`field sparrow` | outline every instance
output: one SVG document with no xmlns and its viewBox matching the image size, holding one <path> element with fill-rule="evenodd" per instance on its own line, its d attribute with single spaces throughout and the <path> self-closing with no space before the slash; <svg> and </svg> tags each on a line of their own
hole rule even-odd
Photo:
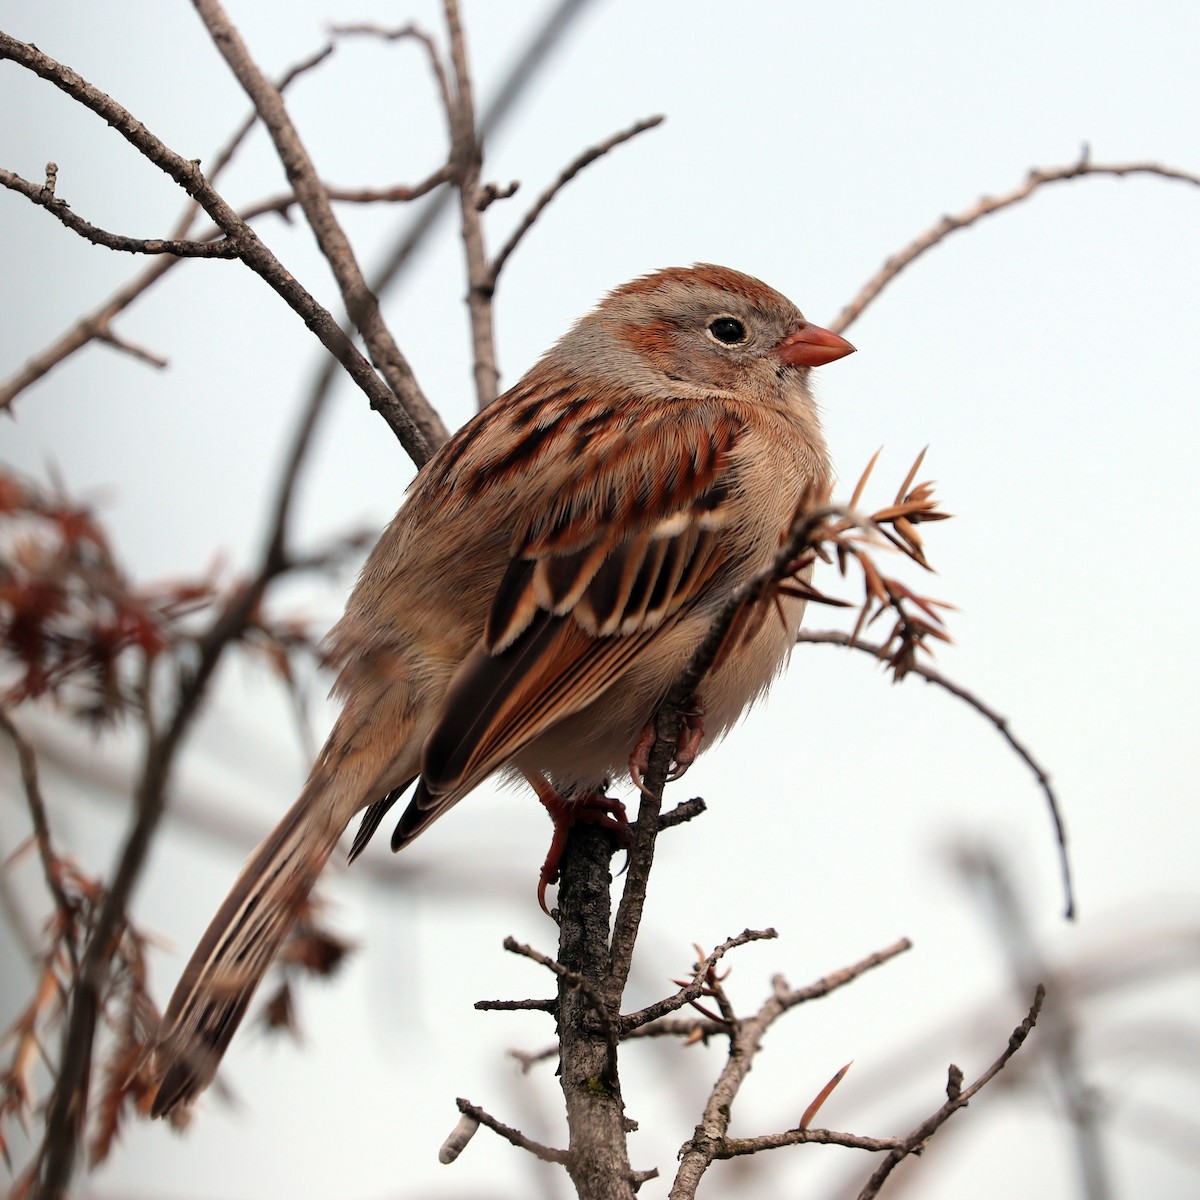
<svg viewBox="0 0 1200 1200">
<path fill-rule="evenodd" d="M 158 1040 L 156 1116 L 190 1100 L 206 1085 L 303 901 L 354 814 L 368 809 L 353 852 L 360 850 L 389 807 L 415 780 L 418 785 L 393 834 L 392 848 L 404 846 L 492 773 L 525 777 L 552 809 L 595 806 L 613 780 L 627 777 L 640 736 L 733 588 L 771 563 L 803 492 L 828 480 L 830 464 L 809 385 L 809 370 L 852 352 L 846 340 L 807 322 L 789 300 L 752 277 L 715 265 L 663 270 L 620 286 L 583 318 L 509 391 L 464 426 L 420 471 L 403 506 L 373 549 L 328 644 L 344 708 L 297 802 L 251 856 L 192 956 L 166 1010 Z M 706 737 L 721 736 L 778 673 L 794 640 L 804 602 L 794 596 L 782 600 L 783 620 L 763 620 L 719 662 L 700 688 Z M 691 759 L 699 731 L 696 725 L 676 759 Z"/>
</svg>

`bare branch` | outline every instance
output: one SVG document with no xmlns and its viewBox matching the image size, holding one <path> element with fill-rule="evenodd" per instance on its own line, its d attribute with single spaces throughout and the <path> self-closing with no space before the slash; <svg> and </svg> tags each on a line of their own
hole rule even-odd
<svg viewBox="0 0 1200 1200">
<path fill-rule="evenodd" d="M 998 197 L 984 197 L 958 214 L 945 216 L 885 263 L 828 326 L 834 332 L 843 333 L 897 276 L 919 257 L 955 232 L 969 227 L 981 219 L 1023 201 L 1043 186 L 1087 176 L 1123 177 L 1146 174 L 1200 186 L 1200 175 L 1150 162 L 1114 164 L 1091 163 L 1086 145 L 1080 159 L 1073 164 L 1064 167 L 1032 169 L 1023 184 Z"/>
<path fill-rule="evenodd" d="M 583 151 L 567 165 L 551 185 L 541 193 L 493 259 L 489 269 L 490 285 L 494 291 L 504 266 L 523 238 L 559 192 L 584 169 L 616 147 L 644 132 L 660 125 L 666 118 L 662 115 L 655 115 L 637 122 L 628 128 Z"/>
<path fill-rule="evenodd" d="M 423 180 L 414 185 L 394 185 L 387 187 L 342 188 L 322 184 L 327 195 L 332 202 L 353 204 L 404 203 L 416 200 L 428 194 L 451 179 L 452 169 L 448 164 L 438 168 Z M 240 215 L 244 220 L 249 221 L 270 213 L 286 216 L 299 201 L 295 192 L 289 192 L 261 200 L 241 210 Z"/>
<path fill-rule="evenodd" d="M 10 171 L 0 168 L 0 185 L 25 196 L 57 219 L 66 227 L 92 243 L 115 251 L 149 255 L 171 255 L 178 258 L 215 258 L 230 259 L 240 257 L 244 249 L 240 239 L 233 237 L 224 237 L 211 241 L 201 241 L 170 239 L 138 239 L 106 231 L 77 216 L 66 201 L 56 197 L 44 184 L 33 183 Z"/>
<path fill-rule="evenodd" d="M 782 1015 L 797 1005 L 829 993 L 911 948 L 908 938 L 902 940 L 802 989 L 789 989 L 780 977 L 774 981 L 773 994 L 752 1017 L 737 1022 L 731 1038 L 727 1060 L 708 1098 L 701 1123 L 679 1152 L 680 1163 L 668 1200 L 691 1200 L 704 1174 L 713 1161 L 725 1156 L 726 1136 L 731 1119 L 733 1103 L 751 1068 L 766 1032 Z M 823 1139 L 816 1136 L 830 1131 L 804 1131 L 790 1141 L 777 1141 L 779 1145 L 853 1135 L 836 1135 Z M 878 1149 L 883 1147 L 873 1145 L 864 1148 Z"/>
<path fill-rule="evenodd" d="M 504 939 L 503 946 L 507 951 L 528 958 L 551 971 L 568 987 L 577 992 L 584 998 L 595 1016 L 609 1046 L 611 1072 L 615 1077 L 617 1044 L 619 1033 L 619 1023 L 615 1022 L 604 999 L 596 989 L 584 976 L 525 944 L 519 943 L 511 936 Z"/>
<path fill-rule="evenodd" d="M 243 249 L 239 257 L 281 296 L 338 360 L 385 418 L 412 458 L 422 464 L 440 439 L 441 424 L 413 382 L 413 392 L 400 398 L 379 377 L 328 312 L 301 285 L 211 185 L 194 161 L 186 160 L 169 148 L 117 103 L 69 68 L 44 55 L 36 48 L 0 32 L 0 58 L 15 61 L 56 86 L 109 123 L 146 158 L 176 181 L 188 194 L 197 200 L 226 236 L 240 240 Z M 266 84 L 282 108 L 278 92 Z"/>
<path fill-rule="evenodd" d="M 543 1161 L 559 1164 L 567 1163 L 569 1156 L 566 1151 L 546 1146 L 528 1138 L 517 1130 L 502 1123 L 482 1109 L 472 1104 L 464 1098 L 458 1098 L 456 1102 L 460 1112 L 492 1130 L 518 1148 L 528 1151 Z"/>
<path fill-rule="evenodd" d="M 291 567 L 286 548 L 288 520 L 296 483 L 328 391 L 316 388 L 302 417 L 278 483 L 271 522 L 258 573 L 229 600 L 197 644 L 195 665 L 180 680 L 172 712 L 162 729 L 148 736 L 141 775 L 134 794 L 134 817 L 78 969 L 64 1036 L 56 1084 L 47 1109 L 46 1131 L 36 1166 L 44 1196 L 56 1198 L 63 1194 L 71 1177 L 85 1117 L 92 1063 L 92 1049 L 112 943 L 126 924 L 127 903 L 165 809 L 167 789 L 178 750 L 202 702 L 210 680 L 226 650 L 242 635 L 272 581 Z"/>
<path fill-rule="evenodd" d="M 465 37 L 457 0 L 443 0 L 453 74 L 453 87 L 450 91 L 448 110 L 456 187 L 459 195 L 460 225 L 468 276 L 467 302 L 472 338 L 477 404 L 480 411 L 495 399 L 499 391 L 499 373 L 496 357 L 492 308 L 492 280 L 483 238 L 481 209 L 479 203 L 482 150 L 476 119 Z"/>
<path fill-rule="evenodd" d="M 0 410 L 8 407 L 19 394 L 71 355 L 95 339 L 112 336 L 111 321 L 182 259 L 163 256 L 124 285 L 97 309 L 80 319 L 64 334 L 28 361 L 22 369 L 0 386 Z M 257 121 L 254 110 L 213 158 L 208 177 L 211 184 L 215 182 Z M 328 45 L 286 71 L 277 86 L 282 90 L 302 74 L 320 64 L 332 53 L 333 46 Z M 173 232 L 174 239 L 181 239 L 191 230 L 201 209 L 198 201 L 190 200 Z"/>
<path fill-rule="evenodd" d="M 69 922 L 75 908 L 62 885 L 59 855 L 54 850 L 46 806 L 40 787 L 36 754 L 32 746 L 13 722 L 5 709 L 0 708 L 0 726 L 12 741 L 17 754 L 20 774 L 33 829 L 33 836 L 41 863 L 46 884 L 60 917 Z"/>
<path fill-rule="evenodd" d="M 169 365 L 169 361 L 164 357 L 117 334 L 110 328 L 106 328 L 97 333 L 97 340 L 117 350 L 158 369 L 164 369 Z"/>
<path fill-rule="evenodd" d="M 908 1155 L 920 1152 L 928 1140 L 953 1113 L 966 1106 L 979 1090 L 998 1074 L 1022 1045 L 1036 1024 L 1045 995 L 1044 988 L 1039 984 L 1032 1005 L 1025 1019 L 1014 1030 L 1004 1051 L 983 1073 L 975 1082 L 965 1089 L 961 1087 L 961 1072 L 951 1066 L 947 1101 L 903 1140 L 902 1146 L 891 1150 L 860 1192 L 857 1200 L 869 1200 L 876 1196 L 894 1168 Z"/>
<path fill-rule="evenodd" d="M 1015 753 L 1034 775 L 1045 796 L 1056 835 L 1065 897 L 1064 917 L 1074 920 L 1076 913 L 1070 861 L 1065 827 L 1057 797 L 1047 773 L 1024 744 L 1012 733 L 1008 721 L 973 693 L 925 664 L 915 663 L 908 668 L 911 673 L 947 691 L 985 717 L 997 730 Z M 797 643 L 836 645 L 864 652 L 887 662 L 887 647 L 865 643 L 839 631 L 801 631 L 797 635 Z"/>
<path fill-rule="evenodd" d="M 703 814 L 707 807 L 705 801 L 699 797 L 695 797 L 686 801 L 681 802 L 674 808 L 661 816 L 658 821 L 658 827 L 660 831 L 685 823 Z"/>
<path fill-rule="evenodd" d="M 525 1000 L 481 1000 L 475 1002 L 474 1009 L 481 1011 L 539 1011 L 553 1013 L 557 1007 L 557 999 L 527 999 Z"/>
<path fill-rule="evenodd" d="M 401 408 L 411 427 L 405 431 L 413 442 L 401 441 L 420 466 L 445 435 L 444 426 L 430 407 L 409 366 L 382 319 L 377 299 L 367 286 L 353 250 L 334 212 L 327 194 L 289 116 L 280 91 L 258 67 L 237 30 L 217 0 L 194 0 L 195 6 L 214 43 L 254 105 L 270 135 L 309 224 L 334 275 L 351 322 L 361 331 L 372 362 L 387 382 L 400 405 L 388 404 L 389 413 Z"/>
<path fill-rule="evenodd" d="M 798 1128 L 779 1133 L 747 1138 L 725 1138 L 714 1156 L 714 1160 L 723 1160 L 801 1144 L 828 1144 L 875 1152 L 883 1152 L 902 1149 L 905 1142 L 896 1138 L 876 1138 L 830 1130 Z"/>
<path fill-rule="evenodd" d="M 705 987 L 708 976 L 718 962 L 731 950 L 754 941 L 774 939 L 779 936 L 774 929 L 758 930 L 745 929 L 741 934 L 728 939 L 717 947 L 695 967 L 693 980 L 674 994 L 632 1013 L 621 1016 L 619 1020 L 620 1032 L 624 1035 L 641 1026 L 645 1025 L 681 1008 L 699 998 Z"/>
</svg>

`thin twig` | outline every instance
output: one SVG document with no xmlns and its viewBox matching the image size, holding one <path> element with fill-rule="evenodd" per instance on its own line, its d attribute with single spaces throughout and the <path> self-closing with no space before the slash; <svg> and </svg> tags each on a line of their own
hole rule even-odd
<svg viewBox="0 0 1200 1200">
<path fill-rule="evenodd" d="M 484 140 L 503 126 L 520 98 L 536 81 L 557 44 L 593 0 L 558 0 L 506 71 L 493 97 L 480 118 L 478 134 Z M 390 250 L 383 256 L 371 282 L 372 290 L 380 296 L 397 283 L 454 196 L 454 189 L 444 189 L 433 194 L 399 236 Z M 437 72 L 442 69 L 434 50 L 431 55 Z M 419 37 L 420 31 L 411 30 L 406 36 Z M 333 378 L 327 369 L 322 372 L 324 378 Z"/>
<path fill-rule="evenodd" d="M 955 232 L 969 227 L 982 218 L 1010 207 L 1027 198 L 1043 186 L 1087 176 L 1125 176 L 1147 174 L 1200 186 L 1200 176 L 1156 163 L 1144 162 L 1117 164 L 1098 164 L 1090 162 L 1086 145 L 1079 160 L 1065 167 L 1032 169 L 1022 184 L 999 197 L 984 197 L 958 214 L 945 216 L 894 256 L 890 257 L 828 326 L 833 332 L 843 333 L 897 276 L 919 257 Z"/>
<path fill-rule="evenodd" d="M 195 199 L 228 237 L 240 239 L 243 249 L 239 258 L 284 299 L 343 366 L 387 420 L 414 461 L 423 463 L 431 452 L 431 442 L 424 429 L 430 419 L 439 428 L 440 423 L 418 390 L 401 400 L 374 371 L 326 309 L 309 294 L 205 178 L 197 163 L 175 153 L 119 104 L 70 69 L 31 46 L 0 32 L 0 58 L 16 62 L 49 82 L 101 117 L 152 163 L 167 174 Z"/>
<path fill-rule="evenodd" d="M 25 196 L 57 219 L 66 227 L 91 243 L 119 252 L 148 255 L 168 255 L 178 258 L 211 258 L 230 259 L 240 257 L 245 248 L 237 237 L 223 237 L 210 241 L 197 241 L 182 239 L 139 239 L 111 232 L 94 225 L 77 215 L 66 201 L 49 192 L 44 184 L 31 182 L 10 171 L 0 168 L 0 185 Z"/>
<path fill-rule="evenodd" d="M 479 1011 L 539 1011 L 552 1013 L 557 1009 L 557 999 L 530 999 L 523 1000 L 484 1000 L 476 1001 L 473 1007 Z"/>
<path fill-rule="evenodd" d="M 102 993 L 110 965 L 110 948 L 125 924 L 127 903 L 165 810 L 168 786 L 177 754 L 206 693 L 210 681 L 225 651 L 241 636 L 271 582 L 291 566 L 286 548 L 288 520 L 299 474 L 311 443 L 326 393 L 316 392 L 311 396 L 278 481 L 271 520 L 258 573 L 232 597 L 197 643 L 195 664 L 180 680 L 171 714 L 163 727 L 148 734 L 143 769 L 134 794 L 134 817 L 76 975 L 55 1086 L 47 1109 L 46 1130 L 36 1165 L 43 1200 L 56 1200 L 64 1194 L 71 1178 L 85 1117 L 92 1064 L 92 1049 Z"/>
<path fill-rule="evenodd" d="M 724 1138 L 720 1147 L 714 1155 L 714 1160 L 723 1160 L 801 1144 L 828 1144 L 875 1152 L 886 1152 L 902 1149 L 905 1143 L 899 1138 L 876 1138 L 825 1129 L 810 1129 L 798 1128 L 778 1133 L 745 1138 Z"/>
<path fill-rule="evenodd" d="M 318 244 L 335 277 L 350 320 L 361 333 L 371 360 L 393 392 L 393 399 L 385 402 L 385 417 L 401 408 L 409 426 L 405 431 L 413 443 L 404 445 L 420 466 L 432 452 L 441 423 L 433 413 L 409 365 L 383 321 L 377 298 L 368 288 L 349 241 L 333 211 L 330 199 L 290 118 L 279 89 L 264 75 L 218 0 L 192 0 L 215 45 L 252 102 L 270 136 Z"/>
<path fill-rule="evenodd" d="M 1064 917 L 1074 920 L 1076 913 L 1070 859 L 1067 847 L 1067 835 L 1058 800 L 1047 773 L 1024 744 L 1012 732 L 1006 719 L 970 691 L 924 664 L 914 663 L 907 670 L 954 695 L 989 721 L 1033 774 L 1044 794 L 1054 827 L 1058 847 L 1065 900 Z M 797 635 L 797 643 L 824 644 L 840 646 L 861 651 L 883 661 L 888 661 L 886 647 L 865 643 L 839 631 L 801 631 Z"/>
<path fill-rule="evenodd" d="M 583 976 L 526 944 L 520 943 L 510 936 L 504 939 L 503 945 L 505 950 L 527 958 L 545 967 L 585 998 L 596 1018 L 610 1048 L 611 1060 L 615 1065 L 616 1050 L 619 1034 L 619 1022 L 614 1020 L 603 997 Z"/>
<path fill-rule="evenodd" d="M 875 1197 L 894 1168 L 908 1155 L 919 1152 L 934 1133 L 955 1112 L 962 1108 L 1000 1071 L 1023 1044 L 1036 1024 L 1045 995 L 1044 987 L 1038 985 L 1033 1003 L 1026 1017 L 1014 1030 L 1005 1049 L 974 1083 L 964 1089 L 959 1081 L 961 1077 L 956 1068 L 951 1068 L 947 1102 L 903 1139 L 902 1146 L 891 1150 L 859 1193 L 858 1200 L 870 1200 Z"/>
<path fill-rule="evenodd" d="M 0 726 L 12 741 L 17 754 L 20 774 L 33 829 L 33 834 L 47 887 L 65 926 L 70 922 L 74 912 L 74 906 L 62 886 L 59 856 L 54 849 L 47 811 L 39 783 L 37 757 L 33 747 L 21 732 L 4 709 L 0 707 Z"/>
<path fill-rule="evenodd" d="M 639 121 L 628 128 L 583 151 L 562 170 L 557 178 L 538 197 L 490 263 L 489 273 L 492 290 L 496 287 L 501 272 L 508 259 L 537 220 L 559 192 L 584 169 L 616 147 L 644 132 L 660 125 L 666 118 L 662 115 L 655 115 Z"/>
<path fill-rule="evenodd" d="M 457 0 L 443 0 L 453 75 L 453 86 L 448 110 L 451 138 L 451 160 L 455 166 L 454 183 L 459 195 L 460 230 L 468 276 L 467 301 L 473 352 L 473 368 L 478 408 L 483 410 L 499 393 L 499 373 L 496 356 L 492 304 L 492 278 L 483 239 L 482 213 L 478 203 L 482 162 L 482 148 L 476 119 L 465 37 Z"/>
<path fill-rule="evenodd" d="M 737 1022 L 725 1064 L 709 1095 L 701 1122 L 680 1151 L 680 1163 L 668 1200 L 691 1200 L 710 1164 L 723 1155 L 734 1102 L 747 1076 L 764 1037 L 773 1024 L 790 1009 L 841 987 L 910 948 L 908 938 L 900 941 L 804 988 L 790 989 L 781 978 L 776 978 L 771 996 L 752 1017 Z M 802 1131 L 814 1135 L 821 1131 Z M 818 1140 L 814 1137 L 796 1140 Z"/>
<path fill-rule="evenodd" d="M 96 339 L 111 333 L 111 322 L 182 259 L 164 257 L 152 262 L 146 269 L 123 285 L 97 309 L 79 319 L 66 332 L 28 361 L 21 370 L 0 385 L 0 411 L 9 406 L 19 394 L 71 355 Z M 252 109 L 250 114 L 213 158 L 208 174 L 210 185 L 215 183 L 257 121 L 257 114 Z M 282 90 L 302 74 L 323 62 L 333 51 L 332 45 L 328 45 L 289 68 L 281 77 L 277 85 Z M 202 209 L 197 201 L 189 200 L 171 236 L 177 239 L 186 237 Z M 211 240 L 211 234 L 197 240 Z"/>
<path fill-rule="evenodd" d="M 477 1121 L 495 1132 L 518 1148 L 528 1151 L 543 1161 L 558 1164 L 565 1164 L 569 1157 L 566 1151 L 546 1146 L 530 1139 L 519 1131 L 502 1123 L 482 1109 L 463 1098 L 457 1098 L 456 1103 L 461 1114 Z"/>
<path fill-rule="evenodd" d="M 700 997 L 706 985 L 708 975 L 719 961 L 731 950 L 755 941 L 773 939 L 779 935 L 773 928 L 762 930 L 745 930 L 740 934 L 727 940 L 718 946 L 696 966 L 693 980 L 673 995 L 660 1000 L 632 1013 L 622 1015 L 619 1019 L 619 1028 L 622 1035 L 676 1011 Z"/>
</svg>

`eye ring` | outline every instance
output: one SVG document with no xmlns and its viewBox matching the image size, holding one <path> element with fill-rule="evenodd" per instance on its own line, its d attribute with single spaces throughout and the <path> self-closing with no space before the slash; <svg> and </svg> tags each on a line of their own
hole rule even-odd
<svg viewBox="0 0 1200 1200">
<path fill-rule="evenodd" d="M 731 314 L 722 314 L 713 318 L 708 324 L 706 331 L 709 337 L 720 346 L 730 347 L 743 345 L 749 340 L 750 334 L 744 322 Z"/>
</svg>

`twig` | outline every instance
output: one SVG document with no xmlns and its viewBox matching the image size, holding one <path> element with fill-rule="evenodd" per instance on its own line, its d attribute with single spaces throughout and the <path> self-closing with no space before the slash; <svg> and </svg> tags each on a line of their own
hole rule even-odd
<svg viewBox="0 0 1200 1200">
<path fill-rule="evenodd" d="M 1072 878 L 1065 826 L 1056 795 L 1047 773 L 1024 744 L 1013 734 L 1006 719 L 971 692 L 924 664 L 914 663 L 907 669 L 928 682 L 942 688 L 967 704 L 991 723 L 1035 777 L 1044 794 L 1054 827 L 1058 847 L 1065 900 L 1064 917 L 1074 919 L 1076 913 Z M 883 661 L 887 660 L 886 647 L 865 643 L 839 631 L 801 631 L 797 635 L 797 643 L 824 644 L 840 646 L 861 651 Z"/>
<path fill-rule="evenodd" d="M 928 1140 L 955 1112 L 964 1107 L 1000 1071 L 1023 1044 L 1035 1025 L 1045 996 L 1044 988 L 1038 984 L 1033 1003 L 1026 1017 L 1011 1034 L 1006 1048 L 975 1082 L 965 1089 L 961 1087 L 961 1074 L 955 1067 L 951 1067 L 947 1101 L 904 1139 L 901 1146 L 891 1150 L 859 1193 L 858 1200 L 868 1200 L 877 1195 L 893 1169 L 908 1155 L 919 1152 Z"/>
<path fill-rule="evenodd" d="M 42 1200 L 59 1200 L 69 1184 L 84 1123 L 92 1064 L 92 1048 L 102 992 L 110 964 L 110 949 L 125 924 L 127 903 L 165 809 L 167 789 L 175 759 L 224 651 L 242 635 L 271 582 L 291 566 L 286 548 L 288 522 L 295 488 L 326 394 L 315 391 L 301 420 L 278 482 L 269 531 L 258 572 L 226 605 L 202 637 L 197 640 L 195 665 L 179 682 L 173 710 L 163 728 L 148 735 L 143 768 L 134 796 L 134 817 L 77 972 L 55 1085 L 47 1110 L 46 1131 L 36 1164 Z"/>
<path fill-rule="evenodd" d="M 448 181 L 453 169 L 447 164 L 439 167 L 418 184 L 380 187 L 346 188 L 322 184 L 327 195 L 332 202 L 364 205 L 384 203 L 405 203 L 420 199 Z M 263 199 L 240 210 L 240 215 L 246 222 L 271 213 L 287 216 L 291 208 L 300 202 L 294 191 Z"/>
<path fill-rule="evenodd" d="M 12 741 L 17 754 L 20 773 L 33 829 L 33 834 L 47 887 L 65 927 L 69 926 L 75 907 L 62 886 L 60 875 L 60 859 L 54 849 L 46 806 L 40 787 L 36 754 L 32 746 L 13 722 L 5 710 L 0 707 L 0 726 Z"/>
<path fill-rule="evenodd" d="M 731 1038 L 727 1060 L 708 1098 L 701 1123 L 679 1152 L 680 1163 L 668 1200 L 691 1200 L 704 1174 L 713 1161 L 723 1156 L 734 1101 L 752 1066 L 753 1061 L 769 1028 L 785 1013 L 795 1006 L 833 991 L 910 948 L 909 939 L 902 940 L 802 989 L 789 989 L 780 977 L 774 981 L 773 994 L 752 1017 L 739 1021 Z M 796 1131 L 805 1135 L 794 1140 L 819 1140 L 814 1135 L 829 1131 Z"/>
<path fill-rule="evenodd" d="M 476 124 L 472 83 L 467 56 L 465 37 L 457 0 L 443 0 L 453 75 L 448 111 L 451 140 L 451 160 L 455 167 L 454 183 L 459 195 L 460 229 L 468 275 L 467 301 L 472 340 L 477 406 L 481 410 L 495 399 L 499 391 L 499 374 L 496 356 L 492 307 L 492 280 L 483 238 L 482 213 L 478 203 L 482 162 L 482 148 Z"/>
<path fill-rule="evenodd" d="M 92 243 L 115 251 L 149 255 L 169 255 L 178 258 L 213 258 L 230 259 L 240 257 L 245 249 L 240 238 L 227 236 L 210 241 L 170 239 L 138 239 L 101 229 L 75 214 L 67 202 L 51 193 L 43 184 L 31 182 L 10 171 L 0 168 L 0 185 L 25 196 L 60 221 L 64 226 Z"/>
<path fill-rule="evenodd" d="M 898 253 L 887 260 L 877 273 L 865 284 L 828 327 L 835 332 L 843 333 L 894 279 L 914 261 L 954 232 L 967 228 L 982 218 L 1010 207 L 1027 198 L 1042 186 L 1090 175 L 1123 177 L 1140 174 L 1147 174 L 1200 186 L 1200 176 L 1156 163 L 1097 164 L 1090 162 L 1086 145 L 1079 160 L 1066 167 L 1032 169 L 1023 184 L 998 197 L 984 197 L 958 214 L 945 216 Z"/>
<path fill-rule="evenodd" d="M 105 328 L 98 332 L 97 340 L 119 351 L 159 369 L 164 369 L 170 364 L 166 358 L 117 334 L 110 328 Z"/>
<path fill-rule="evenodd" d="M 507 69 L 495 94 L 480 118 L 478 133 L 483 140 L 502 126 L 518 100 L 536 80 L 555 46 L 592 0 L 561 0 L 549 11 L 528 42 Z M 391 249 L 383 258 L 371 281 L 372 290 L 381 296 L 400 279 L 415 253 L 445 211 L 454 194 L 453 189 L 445 189 L 434 194 L 400 235 Z M 405 36 L 420 37 L 420 32 L 407 27 Z M 436 71 L 442 71 L 435 51 L 431 51 Z M 327 368 L 322 374 L 327 378 L 333 378 Z M 445 440 L 444 434 L 437 443 Z"/>
<path fill-rule="evenodd" d="M 580 973 L 545 955 L 526 944 L 519 943 L 510 936 L 503 940 L 504 949 L 515 954 L 526 957 L 551 971 L 568 987 L 582 995 L 595 1016 L 609 1046 L 611 1070 L 615 1073 L 616 1050 L 619 1033 L 619 1022 L 614 1020 L 604 999 L 593 985 Z"/>
<path fill-rule="evenodd" d="M 68 357 L 94 340 L 111 333 L 111 321 L 182 259 L 165 257 L 159 259 L 120 288 L 96 310 L 80 319 L 65 333 L 28 361 L 22 369 L 0 386 L 0 410 L 9 406 L 18 395 Z M 210 183 L 214 184 L 256 122 L 257 115 L 254 110 L 213 158 L 208 176 Z M 332 45 L 327 45 L 289 69 L 281 76 L 277 86 L 282 90 L 302 74 L 323 62 L 333 51 Z M 190 199 L 171 236 L 177 239 L 185 237 L 192 228 L 201 209 L 198 201 Z"/>
<path fill-rule="evenodd" d="M 672 809 L 660 816 L 658 822 L 659 831 L 677 826 L 688 822 L 703 814 L 707 808 L 705 801 L 699 797 L 695 797 L 686 801 L 682 801 Z"/>
<path fill-rule="evenodd" d="M 463 1098 L 457 1098 L 456 1103 L 460 1112 L 492 1130 L 518 1148 L 528 1151 L 543 1161 L 558 1164 L 566 1164 L 570 1155 L 565 1151 L 547 1146 L 530 1139 L 519 1131 L 502 1123 L 482 1109 Z"/>
<path fill-rule="evenodd" d="M 905 1143 L 899 1138 L 876 1138 L 825 1129 L 812 1129 L 798 1128 L 778 1133 L 746 1138 L 724 1138 L 720 1147 L 714 1155 L 714 1160 L 723 1160 L 801 1144 L 828 1144 L 875 1152 L 886 1152 L 902 1149 Z"/>
<path fill-rule="evenodd" d="M 557 1007 L 557 999 L 531 999 L 522 1000 L 484 1000 L 476 1001 L 473 1007 L 480 1011 L 539 1011 L 553 1013 Z"/>
<path fill-rule="evenodd" d="M 152 163 L 176 181 L 201 206 L 228 237 L 242 239 L 241 261 L 251 268 L 302 318 L 370 399 L 372 406 L 383 414 L 414 461 L 422 464 L 432 451 L 424 427 L 428 419 L 441 426 L 418 391 L 401 399 L 383 382 L 326 309 L 308 293 L 205 178 L 196 162 L 185 159 L 170 149 L 120 105 L 69 68 L 44 55 L 34 47 L 0 32 L 0 59 L 11 60 L 40 76 L 104 119 Z"/>
<path fill-rule="evenodd" d="M 755 941 L 774 939 L 779 935 L 773 928 L 762 930 L 745 930 L 740 934 L 727 940 L 718 946 L 696 966 L 693 980 L 673 995 L 660 1000 L 632 1013 L 623 1015 L 619 1019 L 619 1026 L 622 1036 L 681 1008 L 699 998 L 707 984 L 707 977 L 719 961 L 731 950 Z"/>
<path fill-rule="evenodd" d="M 385 402 L 387 414 L 403 410 L 412 444 L 403 443 L 419 466 L 430 456 L 441 423 L 432 412 L 406 360 L 383 321 L 377 298 L 368 288 L 351 245 L 335 215 L 328 196 L 288 114 L 281 93 L 258 66 L 218 0 L 192 0 L 215 45 L 253 103 L 270 136 L 318 244 L 335 277 L 350 320 L 361 333 L 372 361 L 394 394 L 394 399 Z"/>
<path fill-rule="evenodd" d="M 584 169 L 616 147 L 644 132 L 660 125 L 666 118 L 662 115 L 655 115 L 637 122 L 628 128 L 583 151 L 563 169 L 553 183 L 541 193 L 494 257 L 489 268 L 490 286 L 494 290 L 504 266 L 523 238 L 560 191 Z"/>
</svg>

